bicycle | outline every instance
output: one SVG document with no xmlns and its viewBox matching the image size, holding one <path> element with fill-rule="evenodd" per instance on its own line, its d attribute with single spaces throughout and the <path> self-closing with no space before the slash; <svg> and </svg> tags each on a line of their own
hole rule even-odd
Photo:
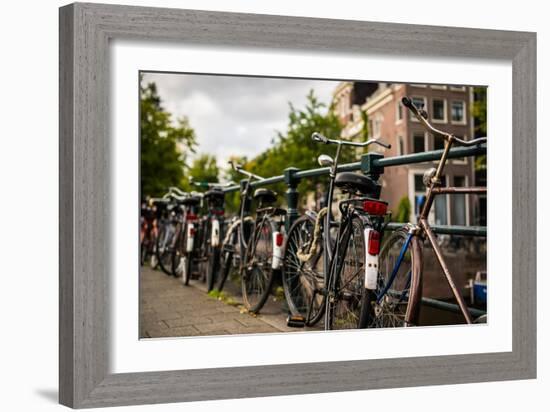
<svg viewBox="0 0 550 412">
<path fill-rule="evenodd" d="M 486 136 L 468 141 L 459 138 L 450 133 L 439 130 L 429 123 L 427 112 L 416 107 L 409 98 L 403 97 L 402 102 L 424 126 L 431 133 L 444 139 L 445 143 L 441 157 L 436 168 L 430 168 L 424 173 L 423 182 L 427 188 L 425 200 L 418 218 L 418 224 L 409 223 L 392 233 L 383 245 L 380 254 L 380 272 L 377 287 L 369 306 L 372 313 L 370 327 L 409 326 L 417 325 L 421 303 L 423 257 L 422 244 L 426 238 L 434 251 L 437 260 L 452 291 L 454 297 L 467 324 L 473 323 L 471 315 L 446 263 L 436 236 L 430 226 L 428 218 L 435 196 L 449 194 L 487 194 L 487 187 L 442 187 L 442 177 L 450 149 L 455 143 L 464 146 L 475 146 L 486 142 Z"/>
<path fill-rule="evenodd" d="M 241 182 L 241 200 L 239 208 L 239 215 L 230 224 L 221 247 L 220 278 L 217 285 L 217 291 L 222 291 L 228 277 L 240 276 L 243 301 L 246 308 L 253 313 L 258 313 L 266 302 L 272 287 L 275 273 L 280 268 L 284 236 L 281 230 L 286 214 L 286 210 L 273 206 L 277 199 L 277 195 L 274 191 L 264 188 L 256 189 L 252 195 L 252 180 L 261 181 L 265 179 L 245 170 L 239 165 L 229 162 L 232 168 L 248 178 Z M 252 198 L 258 203 L 255 218 L 250 217 L 250 213 Z"/>
<path fill-rule="evenodd" d="M 319 133 L 313 133 L 312 138 L 315 142 L 337 145 L 334 159 L 324 153 L 318 157 L 319 164 L 329 168 L 329 182 L 326 197 L 326 206 L 317 213 L 311 210 L 295 221 L 289 231 L 285 247 L 282 275 L 284 292 L 291 314 L 288 324 L 313 326 L 324 317 L 324 330 L 362 328 L 368 324 L 366 305 L 376 284 L 380 238 L 387 213 L 387 203 L 379 200 L 381 186 L 369 177 L 355 173 L 338 171 L 338 162 L 342 146 L 367 147 L 374 143 L 387 148 L 391 147 L 375 138 L 362 143 L 329 139 Z M 339 222 L 335 222 L 331 209 L 335 188 L 340 188 L 348 198 L 337 202 L 341 217 Z"/>
<path fill-rule="evenodd" d="M 221 241 L 223 239 L 224 217 L 224 200 L 225 196 L 223 188 L 230 186 L 233 182 L 229 182 L 224 184 L 204 182 L 193 182 L 194 185 L 200 187 L 208 189 L 204 194 L 203 200 L 204 200 L 206 212 L 200 222 L 200 233 L 199 268 L 202 278 L 206 283 L 208 293 L 214 288 L 219 268 Z"/>
<path fill-rule="evenodd" d="M 171 189 L 163 197 L 164 206 L 160 212 L 158 227 L 159 227 L 156 245 L 156 251 L 158 264 L 162 271 L 167 275 L 172 275 L 172 254 L 176 238 L 180 211 L 175 198 L 173 189 Z"/>
<path fill-rule="evenodd" d="M 160 206 L 156 204 L 156 199 L 147 198 L 141 205 L 140 226 L 140 265 L 144 266 L 147 260 L 150 259 L 150 264 L 151 268 L 155 269 L 158 263 L 156 253 L 156 246 L 158 234 L 158 217 Z"/>
<path fill-rule="evenodd" d="M 171 249 L 171 272 L 176 277 L 180 277 L 183 285 L 188 286 L 193 273 L 194 266 L 197 262 L 199 257 L 200 233 L 200 218 L 199 214 L 203 198 L 203 194 L 195 192 L 187 193 L 175 188 L 171 189 L 178 193 L 173 195 L 178 203 L 179 211 L 173 245 Z"/>
</svg>

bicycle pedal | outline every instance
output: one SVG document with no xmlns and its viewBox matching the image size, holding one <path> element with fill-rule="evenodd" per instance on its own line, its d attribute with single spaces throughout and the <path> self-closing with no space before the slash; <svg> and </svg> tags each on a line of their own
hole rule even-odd
<svg viewBox="0 0 550 412">
<path fill-rule="evenodd" d="M 306 320 L 304 316 L 298 315 L 289 315 L 287 318 L 287 325 L 288 327 L 301 328 L 305 327 Z"/>
</svg>

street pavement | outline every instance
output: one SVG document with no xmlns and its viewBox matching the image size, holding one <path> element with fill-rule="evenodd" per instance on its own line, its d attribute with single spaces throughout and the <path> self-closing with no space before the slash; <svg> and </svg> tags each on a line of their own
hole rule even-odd
<svg viewBox="0 0 550 412">
<path fill-rule="evenodd" d="M 230 285 L 227 289 L 227 299 L 220 300 L 207 294 L 205 285 L 199 280 L 192 280 L 189 286 L 183 286 L 180 280 L 148 267 L 142 267 L 140 273 L 140 338 L 149 338 L 199 336 L 237 334 L 266 333 L 297 332 L 312 329 L 292 328 L 286 326 L 286 318 L 287 314 L 284 305 L 284 300 L 277 300 L 271 295 L 266 305 L 258 315 L 250 314 L 244 309 L 236 285 Z"/>
</svg>

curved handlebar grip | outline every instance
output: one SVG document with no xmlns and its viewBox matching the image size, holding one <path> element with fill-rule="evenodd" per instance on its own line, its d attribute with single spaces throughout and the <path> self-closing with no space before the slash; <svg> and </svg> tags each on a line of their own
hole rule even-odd
<svg viewBox="0 0 550 412">
<path fill-rule="evenodd" d="M 414 104 L 412 102 L 409 98 L 405 96 L 405 97 L 402 98 L 402 104 L 411 110 L 413 110 L 413 108 L 415 108 Z"/>
<path fill-rule="evenodd" d="M 326 144 L 328 144 L 329 143 L 328 138 L 317 132 L 314 132 L 311 137 L 313 141 L 320 142 Z"/>
</svg>

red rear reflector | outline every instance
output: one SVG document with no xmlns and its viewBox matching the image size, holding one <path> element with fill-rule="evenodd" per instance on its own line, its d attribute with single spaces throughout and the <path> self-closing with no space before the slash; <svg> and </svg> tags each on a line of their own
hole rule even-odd
<svg viewBox="0 0 550 412">
<path fill-rule="evenodd" d="M 387 204 L 384 202 L 375 201 L 371 200 L 367 200 L 363 202 L 363 210 L 367 213 L 371 215 L 375 215 L 378 216 L 385 215 L 387 212 Z"/>
<path fill-rule="evenodd" d="M 377 231 L 372 229 L 369 231 L 368 248 L 368 253 L 371 255 L 378 255 L 380 250 L 380 233 Z"/>
<path fill-rule="evenodd" d="M 190 228 L 189 230 L 189 234 L 190 236 L 194 236 L 196 234 L 196 230 L 194 228 Z"/>
<path fill-rule="evenodd" d="M 281 247 L 283 243 L 284 238 L 282 233 L 281 232 L 277 232 L 275 236 L 275 243 L 277 247 Z"/>
</svg>

